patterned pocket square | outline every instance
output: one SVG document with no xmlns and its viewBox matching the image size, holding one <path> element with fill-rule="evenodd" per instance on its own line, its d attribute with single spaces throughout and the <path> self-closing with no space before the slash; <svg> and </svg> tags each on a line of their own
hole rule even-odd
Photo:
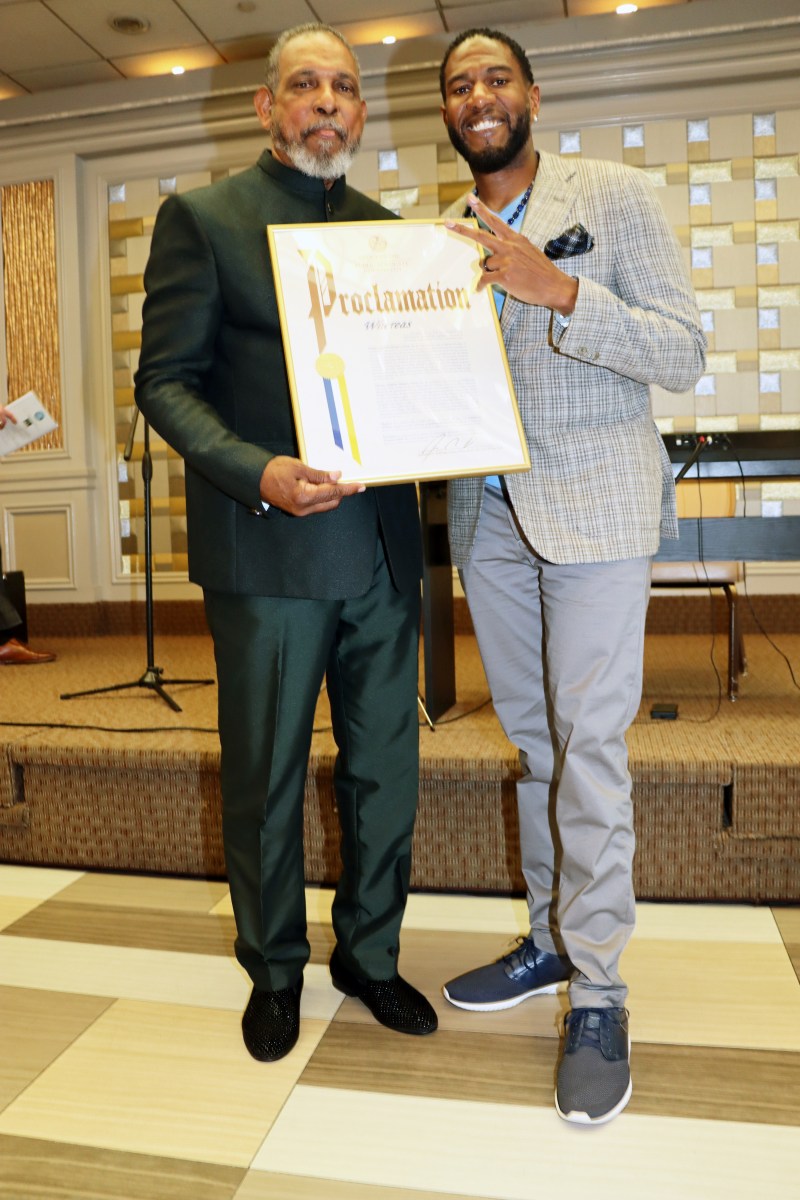
<svg viewBox="0 0 800 1200">
<path fill-rule="evenodd" d="M 554 260 L 570 257 L 586 253 L 591 250 L 594 244 L 594 239 L 581 224 L 576 224 L 563 232 L 557 237 L 549 241 L 544 248 L 544 252 L 549 259 Z"/>
</svg>

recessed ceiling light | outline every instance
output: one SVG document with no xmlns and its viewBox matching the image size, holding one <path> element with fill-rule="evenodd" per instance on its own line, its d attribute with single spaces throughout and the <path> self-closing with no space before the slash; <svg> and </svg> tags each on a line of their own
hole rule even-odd
<svg viewBox="0 0 800 1200">
<path fill-rule="evenodd" d="M 617 5 L 615 10 L 618 15 L 626 15 L 638 11 L 638 5 L 634 3 L 624 3 Z"/>
<path fill-rule="evenodd" d="M 386 45 L 391 45 L 396 43 L 397 38 L 393 35 L 388 35 L 382 38 L 382 43 Z"/>
<path fill-rule="evenodd" d="M 176 76 L 181 75 L 185 73 L 185 68 L 181 65 L 176 65 L 171 68 L 171 73 Z"/>
<path fill-rule="evenodd" d="M 128 35 L 135 35 L 147 32 L 150 28 L 150 24 L 149 20 L 135 16 L 115 16 L 108 19 L 109 26 L 117 32 Z"/>
</svg>

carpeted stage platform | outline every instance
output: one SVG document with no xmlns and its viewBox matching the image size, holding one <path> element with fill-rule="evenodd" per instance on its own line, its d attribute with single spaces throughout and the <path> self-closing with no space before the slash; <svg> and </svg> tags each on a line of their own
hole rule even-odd
<svg viewBox="0 0 800 1200">
<path fill-rule="evenodd" d="M 220 832 L 215 687 L 169 686 L 170 678 L 214 676 L 212 648 L 207 636 L 156 636 L 156 660 L 165 671 L 165 685 L 184 710 L 176 715 L 152 692 L 139 688 L 61 702 L 60 693 L 139 679 L 147 663 L 144 637 L 48 638 L 59 657 L 55 664 L 0 671 L 0 861 L 208 876 L 224 875 Z M 784 661 L 760 634 L 746 637 L 748 667 L 738 703 L 719 698 L 720 687 L 710 661 L 711 636 L 647 636 L 644 703 L 629 736 L 637 827 L 636 888 L 640 898 L 775 901 L 800 899 L 800 694 Z M 521 891 L 514 795 L 517 761 L 494 716 L 473 638 L 457 637 L 457 705 L 433 732 L 421 725 L 422 779 L 413 879 L 416 888 L 482 891 Z M 331 786 L 333 751 L 323 694 L 320 701 L 306 804 L 307 875 L 310 882 L 332 881 L 337 875 L 337 826 Z M 800 634 L 773 634 L 800 679 Z M 651 721 L 648 710 L 654 702 L 678 703 L 678 721 Z M 725 676 L 725 638 L 716 638 L 715 653 L 719 674 Z"/>
</svg>

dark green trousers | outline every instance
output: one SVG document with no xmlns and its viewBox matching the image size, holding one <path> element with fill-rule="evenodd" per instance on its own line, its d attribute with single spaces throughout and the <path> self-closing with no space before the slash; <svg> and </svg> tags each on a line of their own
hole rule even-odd
<svg viewBox="0 0 800 1200">
<path fill-rule="evenodd" d="M 205 593 L 206 612 L 214 642 L 219 684 L 219 721 L 225 855 L 237 930 L 236 956 L 258 988 L 279 989 L 297 982 L 309 957 L 304 896 L 303 823 L 304 789 L 316 702 L 325 676 L 338 752 L 334 780 L 341 830 L 342 871 L 333 906 L 334 931 L 344 963 L 363 977 L 385 980 L 396 973 L 399 935 L 409 884 L 411 844 L 418 792 L 418 739 L 417 690 L 419 615 L 419 589 L 403 593 L 394 589 L 379 541 L 371 589 L 362 597 L 345 600 L 314 600 Z"/>
</svg>

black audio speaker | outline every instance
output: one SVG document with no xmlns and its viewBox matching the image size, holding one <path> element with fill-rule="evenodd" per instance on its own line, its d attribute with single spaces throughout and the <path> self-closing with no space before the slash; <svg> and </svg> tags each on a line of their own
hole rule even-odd
<svg viewBox="0 0 800 1200">
<path fill-rule="evenodd" d="M 21 629 L 14 629 L 14 637 L 23 642 L 28 642 L 27 615 L 24 576 L 23 571 L 13 571 L 3 574 L 3 586 L 5 594 L 21 618 Z"/>
</svg>

